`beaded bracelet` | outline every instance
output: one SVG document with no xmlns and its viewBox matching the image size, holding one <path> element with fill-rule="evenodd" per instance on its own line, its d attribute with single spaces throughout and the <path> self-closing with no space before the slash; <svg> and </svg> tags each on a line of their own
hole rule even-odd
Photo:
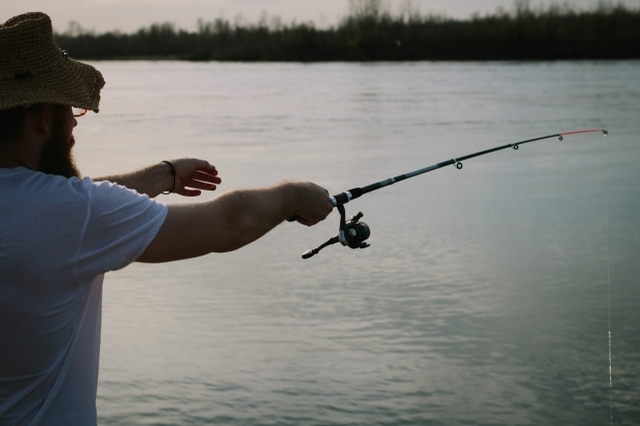
<svg viewBox="0 0 640 426">
<path fill-rule="evenodd" d="M 173 177 L 173 184 L 171 190 L 167 191 L 163 191 L 162 194 L 167 195 L 171 193 L 175 189 L 176 177 L 176 172 L 174 167 L 172 163 L 168 161 L 164 160 L 161 162 L 164 163 L 168 164 L 171 168 L 171 174 Z"/>
</svg>

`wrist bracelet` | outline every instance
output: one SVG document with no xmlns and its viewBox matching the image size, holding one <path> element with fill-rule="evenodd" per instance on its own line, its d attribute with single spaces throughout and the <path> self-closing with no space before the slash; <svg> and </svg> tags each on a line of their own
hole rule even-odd
<svg viewBox="0 0 640 426">
<path fill-rule="evenodd" d="M 165 163 L 169 165 L 171 169 L 171 174 L 173 177 L 173 184 L 171 190 L 167 191 L 163 191 L 162 194 L 167 195 L 171 193 L 175 189 L 176 177 L 176 172 L 174 167 L 172 163 L 166 160 L 164 160 L 160 162 L 163 163 Z"/>
</svg>

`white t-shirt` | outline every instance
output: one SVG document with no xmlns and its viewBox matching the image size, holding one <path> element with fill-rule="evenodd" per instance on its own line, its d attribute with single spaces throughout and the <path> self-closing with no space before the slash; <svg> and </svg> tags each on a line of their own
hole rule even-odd
<svg viewBox="0 0 640 426">
<path fill-rule="evenodd" d="M 137 259 L 156 235 L 167 215 L 167 207 L 133 191 L 108 182 L 95 183 L 88 178 L 82 180 L 43 174 L 20 167 L 12 169 L 0 169 L 0 425 L 96 425 L 96 403 L 102 303 L 102 283 L 105 272 L 122 268 Z"/>
</svg>

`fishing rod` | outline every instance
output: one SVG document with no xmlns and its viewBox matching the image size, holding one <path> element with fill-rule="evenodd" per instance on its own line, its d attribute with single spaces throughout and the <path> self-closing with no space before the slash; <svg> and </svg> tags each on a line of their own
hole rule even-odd
<svg viewBox="0 0 640 426">
<path fill-rule="evenodd" d="M 518 150 L 520 145 L 557 137 L 561 142 L 568 135 L 588 133 L 602 133 L 605 137 L 609 133 L 604 129 L 588 129 L 584 130 L 571 131 L 543 136 L 514 143 L 510 143 L 459 157 L 454 158 L 410 172 L 386 179 L 361 187 L 353 188 L 331 197 L 332 204 L 340 213 L 340 220 L 339 233 L 316 248 L 305 251 L 302 255 L 302 259 L 307 259 L 315 255 L 325 247 L 340 242 L 343 246 L 347 246 L 353 249 L 363 249 L 370 246 L 366 241 L 370 235 L 370 229 L 368 225 L 360 220 L 363 216 L 362 212 L 345 219 L 345 209 L 343 205 L 368 193 L 394 184 L 401 181 L 452 165 L 460 170 L 463 166 L 462 162 L 477 157 L 509 148 Z M 289 221 L 297 219 L 293 217 Z"/>
</svg>

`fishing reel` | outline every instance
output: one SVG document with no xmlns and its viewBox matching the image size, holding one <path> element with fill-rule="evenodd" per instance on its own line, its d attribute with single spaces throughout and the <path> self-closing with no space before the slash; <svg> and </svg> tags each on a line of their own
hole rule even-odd
<svg viewBox="0 0 640 426">
<path fill-rule="evenodd" d="M 317 254 L 322 249 L 327 246 L 340 242 L 343 246 L 347 246 L 353 249 L 363 249 L 371 246 L 364 241 L 370 237 L 370 229 L 366 223 L 358 221 L 363 217 L 362 211 L 354 215 L 345 220 L 346 213 L 343 205 L 338 205 L 337 208 L 341 214 L 340 221 L 339 234 L 333 237 L 315 249 L 309 249 L 302 254 L 302 259 L 307 259 Z"/>
</svg>

